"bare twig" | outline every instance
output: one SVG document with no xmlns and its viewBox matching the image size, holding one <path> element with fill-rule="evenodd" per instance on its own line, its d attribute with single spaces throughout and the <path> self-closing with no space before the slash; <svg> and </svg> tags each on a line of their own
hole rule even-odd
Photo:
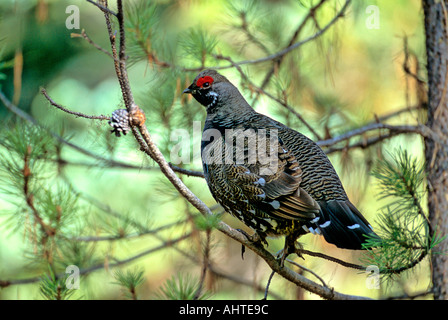
<svg viewBox="0 0 448 320">
<path fill-rule="evenodd" d="M 376 123 L 383 122 L 387 120 L 391 119 L 400 115 L 404 113 L 410 113 L 414 111 L 417 111 L 423 108 L 422 107 L 421 105 L 417 105 L 415 106 L 411 106 L 405 107 L 400 109 L 381 116 L 376 116 L 375 114 L 375 121 Z"/>
<path fill-rule="evenodd" d="M 322 253 L 310 251 L 308 250 L 302 249 L 298 251 L 300 252 L 298 253 L 308 255 L 310 256 L 322 258 L 333 262 L 341 265 L 345 267 L 354 269 L 359 270 L 365 270 L 365 267 L 360 265 L 350 263 L 337 258 L 326 255 Z"/>
<path fill-rule="evenodd" d="M 88 119 L 101 120 L 110 120 L 109 116 L 102 115 L 96 116 L 89 115 L 78 112 L 72 111 L 55 102 L 48 94 L 46 90 L 47 89 L 41 88 L 41 92 L 44 96 L 50 103 L 50 104 L 59 109 L 67 113 L 80 117 Z"/>
<path fill-rule="evenodd" d="M 308 272 L 317 278 L 321 282 L 324 287 L 328 287 L 324 280 L 321 277 L 311 270 L 299 264 L 292 260 L 288 259 L 286 259 L 286 261 L 294 265 L 303 270 Z"/>
<path fill-rule="evenodd" d="M 99 3 L 92 0 L 85 0 L 88 2 L 96 6 L 102 11 L 105 13 L 111 14 L 115 16 L 118 14 L 108 8 L 106 3 L 106 6 L 104 6 Z"/>
<path fill-rule="evenodd" d="M 415 133 L 419 134 L 424 137 L 432 137 L 433 135 L 430 129 L 423 125 L 418 125 L 414 126 L 410 125 L 402 125 L 398 126 L 381 123 L 372 123 L 367 125 L 353 130 L 346 133 L 330 139 L 315 142 L 321 147 L 329 147 L 343 141 L 348 140 L 356 136 L 362 135 L 370 131 L 382 129 L 386 129 L 396 134 L 401 133 Z"/>
<path fill-rule="evenodd" d="M 113 55 L 108 51 L 97 44 L 88 36 L 84 29 L 83 28 L 80 34 L 74 33 L 71 34 L 72 39 L 73 38 L 77 37 L 81 37 L 87 41 L 87 42 L 98 50 L 104 53 L 110 57 L 110 58 L 114 59 Z"/>
<path fill-rule="evenodd" d="M 275 271 L 272 271 L 268 279 L 268 282 L 267 282 L 264 295 L 263 300 L 267 300 L 268 295 L 269 291 L 269 289 L 272 279 L 275 274 Z"/>
</svg>

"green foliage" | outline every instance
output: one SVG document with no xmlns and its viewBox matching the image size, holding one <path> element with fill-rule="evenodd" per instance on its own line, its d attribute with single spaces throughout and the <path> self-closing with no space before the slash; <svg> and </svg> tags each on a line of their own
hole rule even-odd
<svg viewBox="0 0 448 320">
<path fill-rule="evenodd" d="M 26 220 L 26 215 L 31 214 L 33 210 L 42 212 L 43 218 L 56 222 L 58 228 L 72 223 L 72 213 L 76 211 L 77 201 L 77 194 L 70 189 L 54 182 L 56 173 L 51 163 L 54 159 L 56 148 L 53 137 L 46 131 L 33 125 L 22 123 L 6 126 L 0 133 L 0 145 L 4 155 L 0 160 L 0 178 L 3 182 L 0 187 L 3 192 L 10 195 L 9 200 L 20 208 L 17 214 L 12 215 L 12 219 Z M 24 202 L 29 206 L 28 210 L 23 210 Z"/>
<path fill-rule="evenodd" d="M 160 7 L 156 5 L 151 1 L 140 1 L 138 2 L 126 2 L 126 28 L 128 32 L 127 35 L 129 43 L 128 48 L 127 48 L 131 58 L 129 62 L 132 64 L 146 58 L 151 55 L 153 51 L 156 52 L 159 48 L 157 47 L 160 42 L 160 33 L 156 32 L 159 26 L 161 15 Z M 151 17 L 150 19 L 146 17 Z"/>
<path fill-rule="evenodd" d="M 114 283 L 124 288 L 126 297 L 130 299 L 137 300 L 137 296 L 136 291 L 137 287 L 142 284 L 145 280 L 144 275 L 144 270 L 140 268 L 137 268 L 133 270 L 128 270 L 125 272 L 119 269 L 114 272 L 114 277 L 116 281 Z"/>
<path fill-rule="evenodd" d="M 209 231 L 214 229 L 217 228 L 218 224 L 221 220 L 221 216 L 220 214 L 216 214 L 214 215 L 207 215 L 209 216 L 198 215 L 196 216 L 195 221 L 196 227 L 200 230 Z"/>
<path fill-rule="evenodd" d="M 59 178 L 56 163 L 58 147 L 53 137 L 45 130 L 34 125 L 21 122 L 7 125 L 0 131 L 0 151 L 3 155 L 0 159 L 0 189 L 3 195 L 3 199 L 11 204 L 11 209 L 1 212 L 7 219 L 1 224 L 1 229 L 12 233 L 21 232 L 28 236 L 26 256 L 35 268 L 42 268 L 47 265 L 51 265 L 55 269 L 65 270 L 65 266 L 74 264 L 80 267 L 87 265 L 92 259 L 94 248 L 84 243 L 71 242 L 71 237 L 78 232 L 82 224 L 81 219 L 84 208 L 80 204 L 78 193 L 69 185 L 63 183 Z M 60 283 L 52 281 L 54 287 L 46 286 L 45 294 L 60 294 L 63 298 L 63 293 L 54 291 Z M 46 285 L 53 278 L 46 279 Z"/>
<path fill-rule="evenodd" d="M 415 265 L 422 260 L 435 245 L 440 242 L 440 238 L 435 238 L 430 234 L 428 221 L 422 206 L 424 193 L 423 183 L 425 179 L 423 165 L 410 155 L 406 150 L 398 149 L 387 159 L 380 160 L 373 170 L 372 174 L 378 181 L 380 199 L 390 199 L 390 202 L 380 209 L 380 213 L 377 222 L 380 239 L 371 237 L 368 242 L 368 246 L 372 246 L 376 249 L 369 250 L 369 254 L 365 255 L 367 264 L 377 265 L 382 273 L 390 275 L 399 273 Z"/>
<path fill-rule="evenodd" d="M 208 59 L 207 59 L 210 55 L 214 54 L 214 50 L 218 42 L 217 38 L 212 35 L 205 30 L 200 28 L 194 28 L 189 30 L 188 30 L 182 38 L 181 46 L 184 52 L 190 57 L 200 63 L 200 66 L 205 66 Z"/>
<path fill-rule="evenodd" d="M 62 278 L 57 278 L 51 268 L 49 268 L 49 273 L 43 276 L 40 282 L 39 286 L 39 290 L 42 297 L 47 300 L 67 300 L 71 299 L 76 292 L 77 291 L 73 289 L 69 289 L 66 283 L 67 279 L 66 277 Z"/>
<path fill-rule="evenodd" d="M 423 164 L 419 163 L 417 159 L 411 157 L 406 150 L 398 149 L 391 157 L 393 158 L 389 160 L 385 159 L 378 164 L 372 173 L 372 175 L 379 180 L 379 195 L 381 200 L 390 197 L 395 197 L 394 200 L 398 200 L 397 206 L 401 208 L 402 211 L 412 210 L 421 198 L 422 189 L 422 185 L 425 179 Z"/>
<path fill-rule="evenodd" d="M 189 275 L 183 275 L 179 274 L 176 276 L 174 276 L 166 281 L 164 285 L 160 288 L 157 294 L 157 298 L 161 300 L 191 300 L 195 299 L 200 300 L 204 300 L 209 298 L 210 294 L 206 292 L 198 295 L 198 291 L 200 287 L 198 279 L 195 278 Z"/>
</svg>

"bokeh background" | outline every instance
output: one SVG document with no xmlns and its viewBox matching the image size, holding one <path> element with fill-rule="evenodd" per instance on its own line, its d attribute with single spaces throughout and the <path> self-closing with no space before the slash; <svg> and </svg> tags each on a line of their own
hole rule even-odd
<svg viewBox="0 0 448 320">
<path fill-rule="evenodd" d="M 72 110 L 89 114 L 106 114 L 123 107 L 112 59 L 94 48 L 79 35 L 83 29 L 94 42 L 107 50 L 109 41 L 103 15 L 96 7 L 86 1 L 76 0 L 2 0 L 0 6 L 0 88 L 8 98 L 46 127 L 93 154 L 87 156 L 65 145 L 55 144 L 48 157 L 42 185 L 49 189 L 61 187 L 77 194 L 77 203 L 63 232 L 67 239 L 55 242 L 55 256 L 61 263 L 58 268 L 63 271 L 63 262 L 76 261 L 81 269 L 94 265 L 105 266 L 82 277 L 80 288 L 73 297 L 84 299 L 126 299 L 123 288 L 116 284 L 111 263 L 133 257 L 188 232 L 194 232 L 187 240 L 143 256 L 119 267 L 124 270 L 143 270 L 145 281 L 137 288 L 138 298 L 156 299 L 169 279 L 195 283 L 200 278 L 204 234 L 194 222 L 197 212 L 182 198 L 138 147 L 132 136 L 115 137 L 106 123 L 73 117 L 51 107 L 38 90 L 43 86 L 54 100 Z M 323 35 L 288 54 L 265 91 L 283 98 L 300 113 L 324 140 L 374 121 L 375 115 L 382 116 L 407 107 L 417 109 L 423 100 L 413 73 L 424 80 L 425 50 L 423 15 L 420 0 L 375 1 L 353 1 L 344 15 Z M 205 121 L 205 110 L 196 102 L 181 96 L 181 92 L 197 74 L 186 69 L 229 65 L 228 61 L 216 59 L 218 53 L 235 61 L 260 58 L 284 48 L 301 21 L 317 1 L 296 0 L 226 1 L 181 0 L 173 1 L 127 1 L 127 32 L 130 82 L 138 104 L 147 114 L 147 125 L 167 159 L 176 142 L 170 139 L 173 130 L 181 129 L 193 135 L 193 121 Z M 0 280 L 28 279 L 40 276 L 48 270 L 40 254 L 36 226 L 31 215 L 20 214 L 20 205 L 24 200 L 8 193 L 8 175 L 1 171 L 0 179 Z M 210 258 L 215 270 L 209 270 L 205 284 L 211 299 L 262 299 L 270 271 L 264 262 L 247 250 L 242 261 L 239 244 L 213 230 Z M 332 153 L 330 157 L 352 201 L 374 225 L 377 212 L 384 203 L 378 200 L 378 190 L 370 171 L 376 160 L 400 146 L 419 159 L 423 151 L 421 139 L 414 136 L 399 136 L 371 147 Z M 376 298 L 425 290 L 430 284 L 428 263 L 424 261 L 411 271 L 382 283 L 379 290 L 366 288 L 366 273 L 349 269 L 321 259 L 307 257 L 296 262 L 315 272 L 337 291 Z M 233 67 L 221 71 L 238 87 L 257 110 L 285 123 L 316 140 L 312 133 L 290 112 L 264 95 L 258 96 Z M 320 237 L 307 235 L 300 240 L 307 249 L 319 251 L 358 264 L 364 253 L 340 250 L 328 244 Z M 311 36 L 331 20 L 344 2 L 328 0 L 301 32 L 300 39 Z M 291 299 L 318 299 L 275 275 L 270 288 L 272 298 Z M 42 299 L 38 281 L 28 284 L 12 285 L 0 290 L 0 299 Z M 219 213 L 203 179 L 181 175 L 184 181 L 199 198 Z M 242 69 L 253 82 L 259 85 L 272 64 L 268 63 L 242 65 Z M 80 14 L 80 29 L 67 29 L 66 21 L 70 14 L 65 11 L 69 5 L 78 6 Z M 0 118 L 2 130 L 9 130 L 18 120 L 1 105 Z M 394 118 L 390 123 L 415 124 L 418 120 L 417 112 L 408 112 Z M 115 236 L 119 234 L 126 238 L 114 241 L 80 241 L 80 237 Z M 191 163 L 179 164 L 186 169 L 201 171 L 200 158 L 192 157 Z M 233 227 L 244 228 L 236 219 L 225 213 L 221 218 Z M 136 232 L 172 225 L 160 232 L 130 237 Z M 282 248 L 282 240 L 272 239 L 269 248 L 274 252 Z M 372 11 L 365 11 L 370 5 L 378 8 L 378 15 L 372 24 Z M 103 159 L 113 159 L 129 166 L 113 165 Z M 0 147 L 0 157 L 7 157 L 7 151 Z M 319 281 L 307 271 L 303 273 L 312 279 Z M 198 142 L 191 140 L 191 149 Z M 70 260 L 70 253 L 78 258 Z"/>
</svg>

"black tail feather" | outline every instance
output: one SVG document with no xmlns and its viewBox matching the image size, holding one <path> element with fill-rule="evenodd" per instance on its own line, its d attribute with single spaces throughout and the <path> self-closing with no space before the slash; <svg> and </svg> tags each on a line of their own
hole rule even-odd
<svg viewBox="0 0 448 320">
<path fill-rule="evenodd" d="M 377 236 L 368 222 L 350 201 L 332 200 L 328 201 L 320 201 L 319 204 L 321 208 L 319 219 L 315 219 L 314 225 L 310 225 L 313 229 L 318 228 L 324 237 L 326 241 L 335 245 L 340 248 L 357 250 L 364 249 L 363 244 L 365 244 L 367 239 L 365 235 L 370 234 Z"/>
</svg>

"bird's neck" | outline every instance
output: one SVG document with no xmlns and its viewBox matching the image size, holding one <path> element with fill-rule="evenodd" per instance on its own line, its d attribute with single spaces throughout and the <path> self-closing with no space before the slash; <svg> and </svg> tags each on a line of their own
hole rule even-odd
<svg viewBox="0 0 448 320">
<path fill-rule="evenodd" d="M 217 102 L 213 105 L 207 107 L 207 119 L 226 119 L 235 121 L 244 120 L 245 117 L 250 117 L 251 114 L 255 113 L 255 110 L 252 108 L 238 90 L 236 94 L 228 95 L 226 93 L 222 93 L 218 95 Z"/>
<path fill-rule="evenodd" d="M 214 110 L 207 110 L 206 126 L 212 127 L 232 128 L 238 126 L 247 122 L 251 119 L 256 112 L 248 104 L 247 107 L 242 107 L 241 105 L 238 107 L 234 106 L 222 108 Z"/>
</svg>

